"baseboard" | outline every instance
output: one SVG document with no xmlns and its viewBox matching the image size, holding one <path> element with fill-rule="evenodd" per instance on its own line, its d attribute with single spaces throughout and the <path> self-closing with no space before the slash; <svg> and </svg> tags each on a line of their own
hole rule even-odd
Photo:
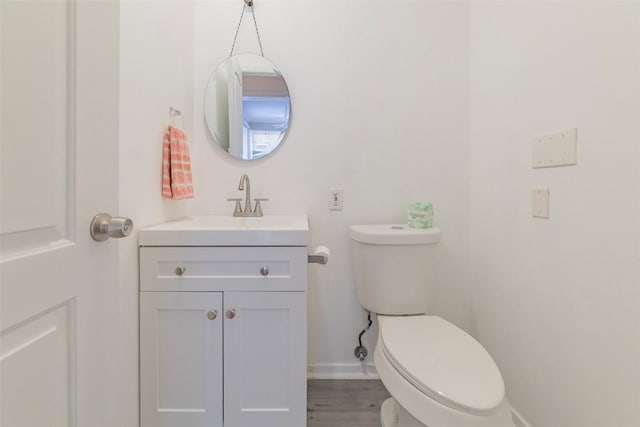
<svg viewBox="0 0 640 427">
<path fill-rule="evenodd" d="M 380 379 L 373 363 L 353 363 L 351 364 L 312 364 L 308 365 L 308 370 L 307 375 L 308 379 Z"/>
<path fill-rule="evenodd" d="M 515 427 L 532 427 L 522 416 L 517 410 L 512 407 L 511 408 L 512 417 Z"/>
</svg>

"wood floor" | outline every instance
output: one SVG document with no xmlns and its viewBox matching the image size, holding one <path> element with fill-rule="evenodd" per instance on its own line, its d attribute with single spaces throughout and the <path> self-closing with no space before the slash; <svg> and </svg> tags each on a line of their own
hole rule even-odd
<svg viewBox="0 0 640 427">
<path fill-rule="evenodd" d="M 390 396 L 387 391 L 379 380 L 309 380 L 307 385 L 308 391 L 307 427 L 380 427 L 380 404 Z"/>
</svg>

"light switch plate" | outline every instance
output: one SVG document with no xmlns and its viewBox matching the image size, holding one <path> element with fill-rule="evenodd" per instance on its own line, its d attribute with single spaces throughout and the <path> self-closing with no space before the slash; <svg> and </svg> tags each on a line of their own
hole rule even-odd
<svg viewBox="0 0 640 427">
<path fill-rule="evenodd" d="M 531 190 L 532 198 L 532 216 L 540 218 L 549 218 L 549 188 L 535 188 Z"/>
<path fill-rule="evenodd" d="M 573 128 L 537 137 L 532 142 L 532 168 L 558 167 L 557 166 L 577 165 L 577 129 Z"/>
</svg>

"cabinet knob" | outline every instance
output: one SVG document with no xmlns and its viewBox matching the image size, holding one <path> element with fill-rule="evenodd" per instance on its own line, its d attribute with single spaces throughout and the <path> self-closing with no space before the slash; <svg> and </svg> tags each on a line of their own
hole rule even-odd
<svg viewBox="0 0 640 427">
<path fill-rule="evenodd" d="M 269 267 L 267 266 L 262 266 L 260 270 L 260 274 L 264 276 L 267 276 L 269 273 Z"/>
<path fill-rule="evenodd" d="M 216 319 L 217 315 L 217 310 L 214 309 L 207 312 L 207 317 L 209 320 L 213 320 Z"/>
<path fill-rule="evenodd" d="M 226 312 L 226 317 L 229 319 L 233 319 L 236 315 L 237 311 L 234 307 L 234 309 L 231 309 Z"/>
<path fill-rule="evenodd" d="M 179 266 L 175 268 L 175 274 L 179 276 L 182 276 L 186 271 L 186 267 L 182 266 Z"/>
</svg>

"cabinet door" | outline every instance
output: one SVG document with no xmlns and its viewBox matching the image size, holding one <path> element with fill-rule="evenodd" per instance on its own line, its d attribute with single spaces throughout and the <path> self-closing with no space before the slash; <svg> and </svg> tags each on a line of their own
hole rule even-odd
<svg viewBox="0 0 640 427">
<path fill-rule="evenodd" d="M 306 292 L 224 292 L 225 315 L 224 342 L 225 371 L 224 384 L 225 404 L 225 427 L 306 427 Z"/>
<path fill-rule="evenodd" d="M 141 427 L 223 427 L 222 401 L 222 293 L 156 292 L 141 292 L 140 297 L 140 373 Z"/>
</svg>

